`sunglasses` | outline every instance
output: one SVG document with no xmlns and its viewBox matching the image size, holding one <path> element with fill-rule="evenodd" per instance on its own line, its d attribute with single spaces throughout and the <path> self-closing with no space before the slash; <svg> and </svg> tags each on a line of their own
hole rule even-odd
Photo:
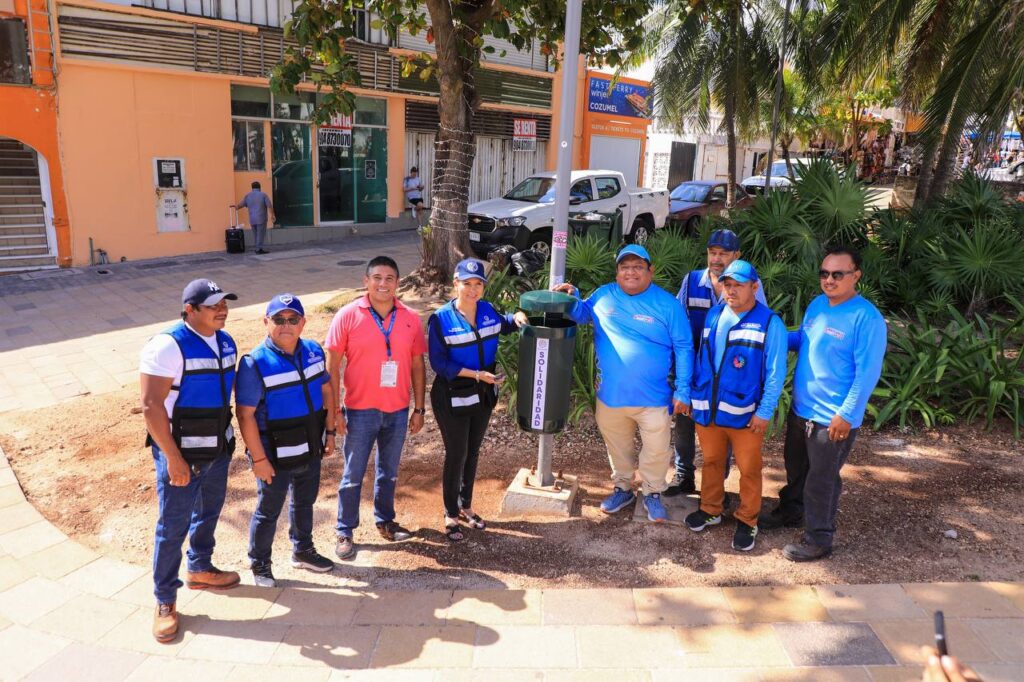
<svg viewBox="0 0 1024 682">
<path fill-rule="evenodd" d="M 837 271 L 819 270 L 818 276 L 820 280 L 826 280 L 830 277 L 837 282 L 842 281 L 845 276 L 857 272 L 857 270 L 847 271 Z"/>
<path fill-rule="evenodd" d="M 277 326 L 282 326 L 286 325 L 297 326 L 302 322 L 303 318 L 298 316 L 292 317 L 275 316 L 270 318 L 273 323 Z"/>
</svg>

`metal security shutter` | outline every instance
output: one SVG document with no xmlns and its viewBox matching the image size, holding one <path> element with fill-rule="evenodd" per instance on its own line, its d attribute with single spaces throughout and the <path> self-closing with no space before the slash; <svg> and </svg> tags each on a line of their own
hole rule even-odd
<svg viewBox="0 0 1024 682">
<path fill-rule="evenodd" d="M 542 114 L 529 114 L 487 110 L 480 110 L 474 117 L 473 132 L 478 135 L 506 138 L 511 138 L 513 134 L 513 120 L 517 118 L 531 118 L 537 120 L 537 133 L 538 141 L 550 139 L 551 127 L 551 116 Z M 428 132 L 437 131 L 439 124 L 439 115 L 436 104 L 413 101 L 406 101 L 406 129 Z"/>
</svg>

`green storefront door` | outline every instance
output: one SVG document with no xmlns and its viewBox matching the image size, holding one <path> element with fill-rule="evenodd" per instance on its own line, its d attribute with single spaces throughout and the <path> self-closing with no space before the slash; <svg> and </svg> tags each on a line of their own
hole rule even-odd
<svg viewBox="0 0 1024 682">
<path fill-rule="evenodd" d="M 387 130 L 381 128 L 355 127 L 353 136 L 356 216 L 355 220 L 364 223 L 386 222 L 387 197 Z"/>
<path fill-rule="evenodd" d="M 322 144 L 318 147 L 318 187 L 320 223 L 355 221 L 353 160 L 352 147 L 329 146 Z"/>
<path fill-rule="evenodd" d="M 273 187 L 272 199 L 278 223 L 283 226 L 313 226 L 313 209 L 312 152 L 309 125 L 300 123 L 284 123 L 272 122 L 271 126 Z"/>
</svg>

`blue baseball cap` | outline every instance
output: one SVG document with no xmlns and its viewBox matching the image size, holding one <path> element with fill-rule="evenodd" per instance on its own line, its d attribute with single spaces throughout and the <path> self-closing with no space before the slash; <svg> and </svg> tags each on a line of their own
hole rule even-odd
<svg viewBox="0 0 1024 682">
<path fill-rule="evenodd" d="M 290 310 L 296 313 L 301 317 L 304 317 L 304 309 L 299 299 L 291 293 L 283 293 L 272 298 L 268 304 L 266 311 L 266 316 L 270 317 L 279 312 L 286 310 Z"/>
<path fill-rule="evenodd" d="M 481 261 L 470 258 L 461 261 L 456 265 L 455 273 L 456 277 L 461 281 L 477 278 L 487 284 L 487 278 L 485 272 L 485 266 Z"/>
<path fill-rule="evenodd" d="M 729 265 L 720 276 L 719 279 L 723 279 L 728 278 L 740 283 L 753 282 L 759 281 L 758 275 L 755 269 L 749 262 L 742 260 L 736 260 Z"/>
<path fill-rule="evenodd" d="M 616 264 L 622 261 L 625 257 L 630 256 L 638 257 L 644 260 L 649 264 L 651 264 L 651 258 L 648 252 L 643 246 L 636 244 L 631 244 L 622 248 L 618 253 L 616 257 Z"/>
<path fill-rule="evenodd" d="M 194 306 L 202 305 L 209 306 L 215 305 L 224 299 L 233 300 L 237 300 L 237 295 L 225 292 L 214 282 L 208 279 L 197 279 L 190 282 L 184 289 L 182 295 L 182 306 L 190 304 Z"/>
<path fill-rule="evenodd" d="M 715 247 L 719 247 L 727 251 L 740 251 L 740 241 L 738 236 L 732 230 L 726 229 L 721 229 L 713 232 L 710 236 L 707 245 L 708 248 Z"/>
</svg>

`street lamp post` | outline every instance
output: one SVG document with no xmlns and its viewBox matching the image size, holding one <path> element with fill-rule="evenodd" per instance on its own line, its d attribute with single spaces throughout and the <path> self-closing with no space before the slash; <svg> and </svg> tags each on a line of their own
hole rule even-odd
<svg viewBox="0 0 1024 682">
<path fill-rule="evenodd" d="M 563 48 L 563 73 L 559 125 L 556 173 L 554 222 L 551 247 L 551 262 L 549 286 L 555 286 L 564 282 L 566 251 L 568 236 L 568 220 L 573 152 L 573 142 L 579 66 L 579 50 L 582 14 L 582 0 L 566 0 L 565 38 Z M 555 482 L 552 470 L 553 434 L 542 434 L 539 439 L 537 472 L 537 483 L 541 486 L 552 486 Z"/>
</svg>

